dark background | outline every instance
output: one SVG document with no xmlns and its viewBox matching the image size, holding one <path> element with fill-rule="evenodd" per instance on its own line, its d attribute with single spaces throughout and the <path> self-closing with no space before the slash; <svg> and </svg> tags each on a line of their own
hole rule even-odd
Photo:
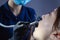
<svg viewBox="0 0 60 40">
<path fill-rule="evenodd" d="M 52 11 L 56 8 L 60 6 L 60 0 L 30 0 L 32 1 L 25 6 L 28 6 L 35 9 L 35 10 L 37 14 L 37 16 L 40 16 L 44 14 L 48 13 Z M 4 4 L 7 0 L 0 0 L 0 6 Z"/>
</svg>

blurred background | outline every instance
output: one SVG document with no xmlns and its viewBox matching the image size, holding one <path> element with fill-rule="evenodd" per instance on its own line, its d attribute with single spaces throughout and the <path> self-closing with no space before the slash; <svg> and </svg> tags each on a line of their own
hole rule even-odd
<svg viewBox="0 0 60 40">
<path fill-rule="evenodd" d="M 52 11 L 56 8 L 60 6 L 60 0 L 30 0 L 32 1 L 25 6 L 28 6 L 32 8 L 36 10 L 35 11 L 37 15 L 38 16 L 42 16 L 44 14 L 48 13 Z M 0 6 L 4 4 L 7 0 L 0 0 Z"/>
</svg>

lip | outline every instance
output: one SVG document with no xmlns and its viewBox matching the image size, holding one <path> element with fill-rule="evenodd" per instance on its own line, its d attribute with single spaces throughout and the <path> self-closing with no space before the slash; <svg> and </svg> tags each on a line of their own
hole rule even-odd
<svg viewBox="0 0 60 40">
<path fill-rule="evenodd" d="M 54 36 L 60 39 L 60 33 L 55 33 L 57 34 L 53 34 Z"/>
</svg>

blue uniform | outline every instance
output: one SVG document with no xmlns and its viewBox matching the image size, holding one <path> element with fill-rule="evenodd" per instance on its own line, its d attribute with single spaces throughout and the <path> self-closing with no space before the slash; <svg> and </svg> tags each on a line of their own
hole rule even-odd
<svg viewBox="0 0 60 40">
<path fill-rule="evenodd" d="M 14 25 L 19 21 L 26 21 L 31 22 L 35 21 L 35 11 L 31 8 L 23 6 L 22 5 L 21 13 L 17 16 L 14 15 L 11 11 L 9 5 L 8 7 L 8 3 L 6 3 L 0 7 L 0 23 L 4 24 L 5 25 Z M 5 28 L 0 26 L 0 40 L 8 40 L 13 34 L 13 28 Z M 27 30 L 27 32 L 28 32 L 28 31 Z"/>
</svg>

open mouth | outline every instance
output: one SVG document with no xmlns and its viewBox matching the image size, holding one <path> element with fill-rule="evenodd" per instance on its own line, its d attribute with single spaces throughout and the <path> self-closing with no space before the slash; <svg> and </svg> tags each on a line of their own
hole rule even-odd
<svg viewBox="0 0 60 40">
<path fill-rule="evenodd" d="M 60 39 L 60 33 L 55 33 L 57 34 L 53 34 L 54 36 Z"/>
</svg>

